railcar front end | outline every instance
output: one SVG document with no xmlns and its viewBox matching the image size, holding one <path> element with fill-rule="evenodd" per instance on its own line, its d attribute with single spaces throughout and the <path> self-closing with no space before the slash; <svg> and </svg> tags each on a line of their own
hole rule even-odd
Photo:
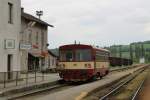
<svg viewBox="0 0 150 100">
<path fill-rule="evenodd" d="M 109 56 L 109 52 L 107 50 L 101 49 L 97 49 L 89 45 L 73 44 L 75 45 L 69 45 L 61 46 L 59 49 L 59 56 L 60 54 L 59 61 L 59 65 L 58 70 L 59 68 L 59 73 L 60 77 L 66 81 L 87 81 L 85 80 L 101 77 L 107 74 L 108 74 L 109 70 L 109 62 L 108 58 Z"/>
<path fill-rule="evenodd" d="M 91 46 L 83 45 L 67 45 L 65 46 L 61 46 L 59 49 L 60 58 L 59 67 L 59 73 L 60 77 L 64 79 L 66 81 L 84 81 L 92 77 L 94 73 L 94 61 L 92 59 L 92 50 Z"/>
</svg>

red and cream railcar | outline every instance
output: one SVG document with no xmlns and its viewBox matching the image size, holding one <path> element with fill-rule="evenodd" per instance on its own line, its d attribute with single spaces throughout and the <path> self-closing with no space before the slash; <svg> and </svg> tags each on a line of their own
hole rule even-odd
<svg viewBox="0 0 150 100">
<path fill-rule="evenodd" d="M 66 81 L 83 81 L 94 78 L 102 77 L 108 74 L 109 70 L 109 59 L 110 52 L 108 50 L 104 49 L 96 48 L 92 46 L 88 45 L 78 44 L 72 44 L 70 45 L 65 45 L 60 47 L 59 50 L 59 56 L 60 54 L 59 61 L 60 59 L 59 64 L 58 70 L 59 68 L 59 73 L 60 77 L 64 79 Z"/>
</svg>

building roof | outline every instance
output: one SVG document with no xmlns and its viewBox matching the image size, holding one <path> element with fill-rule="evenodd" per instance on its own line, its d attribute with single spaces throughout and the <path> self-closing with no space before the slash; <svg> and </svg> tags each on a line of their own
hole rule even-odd
<svg viewBox="0 0 150 100">
<path fill-rule="evenodd" d="M 37 58 L 43 58 L 44 56 L 39 53 L 37 53 L 29 52 L 30 55 Z"/>
<path fill-rule="evenodd" d="M 57 59 L 57 57 L 53 52 L 52 54 L 51 50 L 48 50 L 48 53 L 54 57 L 56 57 Z"/>
<path fill-rule="evenodd" d="M 48 24 L 48 23 L 41 20 L 27 13 L 23 12 L 21 14 L 22 17 L 28 20 L 34 21 L 40 24 L 52 27 L 55 27 L 52 25 Z"/>
</svg>

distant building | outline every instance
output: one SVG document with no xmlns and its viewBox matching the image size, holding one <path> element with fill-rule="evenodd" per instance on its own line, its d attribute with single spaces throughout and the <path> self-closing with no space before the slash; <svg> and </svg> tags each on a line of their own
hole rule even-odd
<svg viewBox="0 0 150 100">
<path fill-rule="evenodd" d="M 56 68 L 58 64 L 58 57 L 53 53 L 49 50 L 48 51 L 49 55 L 48 56 L 48 68 L 45 68 L 51 71 L 56 71 Z"/>
<path fill-rule="evenodd" d="M 24 9 L 22 8 L 21 18 L 21 22 L 22 30 L 20 36 L 20 47 L 22 55 L 21 56 L 21 60 L 22 70 L 27 70 L 42 69 L 48 66 L 47 62 L 48 62 L 48 44 L 48 25 L 49 27 L 53 27 L 53 26 L 31 15 L 24 12 Z"/>
<path fill-rule="evenodd" d="M 16 77 L 12 71 L 20 71 L 20 59 L 19 42 L 19 36 L 21 27 L 21 11 L 20 6 L 21 8 L 21 4 L 20 0 L 0 0 L 0 33 L 0 72 L 7 72 L 6 77 L 6 79 L 10 80 Z M 0 74 L 0 80 L 2 80 L 4 75 Z"/>
<path fill-rule="evenodd" d="M 50 49 L 51 52 L 58 57 L 59 57 L 59 49 L 57 48 L 53 49 Z"/>
<path fill-rule="evenodd" d="M 145 63 L 145 59 L 146 58 L 142 57 L 139 59 L 139 63 L 144 64 Z"/>
</svg>

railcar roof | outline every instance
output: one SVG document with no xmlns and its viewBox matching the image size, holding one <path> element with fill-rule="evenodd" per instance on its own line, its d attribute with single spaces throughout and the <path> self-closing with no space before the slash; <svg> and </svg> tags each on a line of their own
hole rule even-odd
<svg viewBox="0 0 150 100">
<path fill-rule="evenodd" d="M 64 45 L 59 47 L 59 49 L 69 49 L 82 48 L 82 49 L 87 48 L 93 49 L 101 51 L 110 52 L 109 50 L 95 47 L 90 45 L 80 44 L 70 44 L 68 45 Z"/>
<path fill-rule="evenodd" d="M 106 49 L 100 48 L 95 48 L 94 46 L 94 49 L 106 52 L 109 52 L 110 54 L 110 51 Z"/>
<path fill-rule="evenodd" d="M 82 49 L 87 48 L 91 48 L 92 50 L 92 46 L 90 45 L 78 44 L 70 44 L 68 45 L 64 45 L 59 47 L 59 49 L 69 49 L 82 48 Z"/>
</svg>

